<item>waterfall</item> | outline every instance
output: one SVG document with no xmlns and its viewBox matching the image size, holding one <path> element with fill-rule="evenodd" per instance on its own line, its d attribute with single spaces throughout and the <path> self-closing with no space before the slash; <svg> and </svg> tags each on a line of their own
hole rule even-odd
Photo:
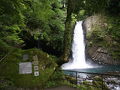
<svg viewBox="0 0 120 90">
<path fill-rule="evenodd" d="M 72 60 L 69 60 L 69 62 L 62 65 L 62 69 L 77 69 L 86 68 L 90 68 L 91 66 L 86 63 L 85 52 L 85 47 L 84 36 L 82 26 L 82 21 L 81 21 L 77 22 L 77 23 L 74 30 L 74 34 L 72 46 Z"/>
</svg>

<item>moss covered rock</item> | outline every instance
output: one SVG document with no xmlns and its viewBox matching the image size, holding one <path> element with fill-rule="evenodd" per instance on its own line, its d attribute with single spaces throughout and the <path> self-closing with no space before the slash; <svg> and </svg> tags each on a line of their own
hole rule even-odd
<svg viewBox="0 0 120 90">
<path fill-rule="evenodd" d="M 96 62 L 98 62 L 100 64 L 106 64 L 119 65 L 120 63 L 120 54 L 119 56 L 120 52 L 120 47 L 118 38 L 120 37 L 119 30 L 119 24 L 120 18 L 115 17 L 117 18 L 112 17 L 102 14 L 96 14 L 92 16 L 87 18 L 84 23 L 84 25 L 86 32 L 87 50 L 90 57 L 91 58 Z"/>
<path fill-rule="evenodd" d="M 40 88 L 44 87 L 45 84 L 54 71 L 57 65 L 55 62 L 55 57 L 47 54 L 48 53 L 46 53 L 42 51 L 37 49 L 23 50 L 17 49 L 15 49 L 0 63 L 0 77 L 4 77 L 4 79 L 6 79 L 13 83 L 15 87 L 21 87 L 25 88 L 29 87 L 33 88 L 31 87 L 42 87 Z M 32 73 L 30 74 L 19 74 L 19 63 L 22 62 L 33 62 L 33 56 L 36 55 L 37 55 L 38 59 L 38 64 L 39 62 L 38 66 L 39 68 L 38 72 L 39 70 L 40 75 L 36 77 L 35 75 L 34 77 L 33 63 L 32 66 Z M 27 60 L 23 60 L 23 56 L 24 54 L 28 54 L 28 58 Z M 0 80 L 1 82 L 1 78 Z"/>
</svg>

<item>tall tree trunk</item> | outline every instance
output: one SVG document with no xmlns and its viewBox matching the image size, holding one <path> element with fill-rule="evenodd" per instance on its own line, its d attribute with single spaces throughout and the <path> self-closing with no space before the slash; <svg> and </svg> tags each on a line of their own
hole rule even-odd
<svg viewBox="0 0 120 90">
<path fill-rule="evenodd" d="M 72 37 L 72 17 L 71 19 L 72 13 L 72 0 L 68 0 L 67 11 L 67 15 L 65 25 L 64 39 L 64 48 L 63 59 L 65 62 L 68 61 L 68 58 L 70 54 L 71 49 Z"/>
</svg>

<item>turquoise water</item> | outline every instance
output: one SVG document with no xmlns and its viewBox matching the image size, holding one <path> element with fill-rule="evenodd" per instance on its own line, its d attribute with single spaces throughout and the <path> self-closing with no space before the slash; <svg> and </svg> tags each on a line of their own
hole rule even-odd
<svg viewBox="0 0 120 90">
<path fill-rule="evenodd" d="M 86 69 L 70 69 L 68 71 L 86 72 L 85 73 L 107 73 L 107 72 L 120 72 L 120 65 L 108 65 L 108 66 L 100 66 L 100 67 L 96 67 L 96 68 L 86 68 Z M 67 70 L 66 71 L 67 71 Z"/>
</svg>

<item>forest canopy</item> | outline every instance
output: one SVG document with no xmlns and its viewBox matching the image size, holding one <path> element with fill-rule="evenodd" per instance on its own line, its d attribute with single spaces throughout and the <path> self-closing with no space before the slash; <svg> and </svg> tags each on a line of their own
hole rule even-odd
<svg viewBox="0 0 120 90">
<path fill-rule="evenodd" d="M 119 27 L 120 17 L 119 19 L 120 13 L 120 1 L 118 0 L 0 0 L 0 46 L 1 50 L 0 53 L 5 52 L 7 52 L 1 48 L 6 48 L 6 51 L 8 47 L 15 47 L 24 49 L 35 48 L 33 47 L 39 48 L 46 52 L 57 56 L 61 56 L 66 49 L 63 47 L 68 47 L 67 45 L 71 43 L 72 42 L 66 43 L 66 41 L 69 41 L 69 36 L 70 32 L 67 37 L 65 32 L 70 31 L 66 28 L 70 27 L 65 25 L 68 21 L 70 26 L 72 24 L 70 23 L 72 19 L 79 20 L 84 20 L 84 19 L 97 13 L 101 13 L 108 17 L 108 22 L 110 23 L 108 29 L 107 33 L 109 33 L 115 41 L 119 44 L 119 40 L 118 40 L 120 33 Z"/>
</svg>

